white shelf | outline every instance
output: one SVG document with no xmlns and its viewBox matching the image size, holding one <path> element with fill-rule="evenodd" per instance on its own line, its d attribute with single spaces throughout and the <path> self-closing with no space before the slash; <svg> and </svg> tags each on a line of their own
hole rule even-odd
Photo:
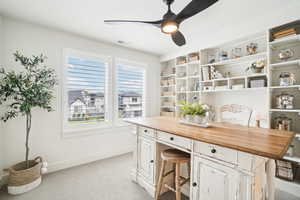
<svg viewBox="0 0 300 200">
<path fill-rule="evenodd" d="M 161 86 L 162 88 L 175 87 L 175 85 L 168 85 L 166 86 Z"/>
<path fill-rule="evenodd" d="M 195 60 L 197 61 L 193 61 L 182 64 L 176 65 L 176 67 L 183 67 L 189 65 L 196 64 L 200 64 L 200 60 Z"/>
<path fill-rule="evenodd" d="M 184 77 L 176 77 L 177 80 L 185 80 L 189 77 L 186 76 Z"/>
<path fill-rule="evenodd" d="M 210 82 L 219 81 L 226 81 L 230 80 L 243 79 L 254 77 L 258 77 L 267 76 L 267 74 L 265 73 L 257 73 L 255 74 L 246 75 L 242 76 L 239 76 L 227 78 L 215 79 L 204 81 L 199 81 L 202 83 Z"/>
<path fill-rule="evenodd" d="M 167 78 L 175 76 L 175 74 L 171 74 L 167 75 L 161 75 L 161 78 Z"/>
<path fill-rule="evenodd" d="M 188 76 L 188 78 L 200 78 L 200 75 L 194 75 L 192 76 Z"/>
<path fill-rule="evenodd" d="M 296 133 L 295 138 L 296 136 L 296 139 L 300 140 L 300 133 Z"/>
<path fill-rule="evenodd" d="M 298 60 L 287 61 L 278 63 L 270 64 L 270 67 L 275 68 L 275 67 L 279 67 L 291 65 L 300 65 L 300 59 L 296 59 Z"/>
<path fill-rule="evenodd" d="M 293 85 L 289 86 L 272 86 L 269 88 L 274 89 L 283 89 L 296 88 L 300 89 L 300 85 Z"/>
<path fill-rule="evenodd" d="M 161 98 L 172 98 L 176 96 L 174 96 L 161 96 Z"/>
<path fill-rule="evenodd" d="M 297 113 L 300 113 L 300 109 L 270 109 L 271 112 L 290 112 L 295 113 L 293 112 Z"/>
<path fill-rule="evenodd" d="M 227 89 L 217 90 L 201 91 L 203 93 L 207 93 L 222 92 L 229 92 L 244 91 L 254 91 L 261 90 L 265 90 L 268 88 L 266 87 L 261 87 L 257 88 L 249 88 L 233 89 Z"/>
<path fill-rule="evenodd" d="M 277 47 L 281 45 L 294 44 L 292 43 L 299 42 L 300 40 L 300 35 L 292 35 L 294 36 L 290 36 L 279 39 L 277 39 L 269 43 L 270 46 L 273 47 Z"/>
<path fill-rule="evenodd" d="M 201 65 L 201 67 L 209 66 L 226 65 L 231 64 L 235 64 L 241 62 L 245 62 L 245 61 L 257 59 L 262 57 L 266 57 L 266 52 L 260 52 L 262 53 L 252 54 L 254 55 L 249 55 L 238 58 L 225 60 L 223 61 L 221 61 L 214 63 Z"/>
<path fill-rule="evenodd" d="M 188 91 L 185 93 L 197 93 L 201 91 L 199 91 Z"/>
</svg>

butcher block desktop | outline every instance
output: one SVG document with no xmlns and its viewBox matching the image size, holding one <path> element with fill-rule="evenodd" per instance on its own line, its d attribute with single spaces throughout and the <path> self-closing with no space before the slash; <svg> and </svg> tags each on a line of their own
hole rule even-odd
<svg viewBox="0 0 300 200">
<path fill-rule="evenodd" d="M 155 197 L 157 183 L 162 161 L 161 156 L 161 152 L 167 149 L 174 148 L 185 152 L 191 154 L 191 167 L 189 171 L 191 177 L 190 184 L 182 192 L 192 200 L 259 200 L 263 199 L 274 200 L 274 160 L 281 160 L 286 153 L 290 144 L 294 138 L 295 134 L 291 132 L 261 128 L 249 127 L 224 123 L 211 123 L 211 127 L 205 128 L 180 123 L 178 119 L 166 117 L 150 117 L 148 118 L 139 118 L 125 119 L 125 121 L 135 125 L 134 133 L 135 137 L 134 160 L 134 167 L 131 174 L 132 180 L 144 188 L 151 196 Z M 166 187 L 163 192 L 171 192 Z M 168 181 L 172 182 L 172 176 L 170 176 Z M 188 170 L 184 168 L 183 172 Z"/>
<path fill-rule="evenodd" d="M 182 124 L 178 119 L 169 117 L 151 117 L 147 118 L 141 118 L 125 119 L 126 122 L 145 127 L 192 139 L 233 149 L 257 155 L 274 159 L 282 159 L 287 151 L 290 144 L 295 136 L 295 133 L 286 131 L 272 129 L 249 127 L 224 123 L 211 123 L 211 127 L 205 128 Z"/>
</svg>

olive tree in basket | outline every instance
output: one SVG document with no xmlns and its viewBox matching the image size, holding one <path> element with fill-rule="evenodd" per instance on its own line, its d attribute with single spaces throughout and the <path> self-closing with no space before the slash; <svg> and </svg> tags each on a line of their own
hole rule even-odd
<svg viewBox="0 0 300 200">
<path fill-rule="evenodd" d="M 19 62 L 24 69 L 16 71 L 6 71 L 2 68 L 0 68 L 0 105 L 4 106 L 6 110 L 0 119 L 5 122 L 9 120 L 17 117 L 20 115 L 26 117 L 26 135 L 25 148 L 26 146 L 25 160 L 9 168 L 9 173 L 10 173 L 8 186 L 10 193 L 15 194 L 22 193 L 34 186 L 38 186 L 39 182 L 32 183 L 35 181 L 39 180 L 41 176 L 40 173 L 42 165 L 42 159 L 39 157 L 33 160 L 29 160 L 29 141 L 32 119 L 32 109 L 38 107 L 47 110 L 48 112 L 52 111 L 51 102 L 53 98 L 53 91 L 54 87 L 57 83 L 56 75 L 54 70 L 44 65 L 46 57 L 43 55 L 38 56 L 26 57 L 17 51 L 17 52 L 13 54 L 16 62 Z M 27 186 L 31 183 L 31 187 Z"/>
</svg>

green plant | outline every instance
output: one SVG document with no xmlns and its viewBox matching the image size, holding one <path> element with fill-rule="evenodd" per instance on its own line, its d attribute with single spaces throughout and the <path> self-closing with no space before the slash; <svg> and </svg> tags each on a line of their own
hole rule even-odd
<svg viewBox="0 0 300 200">
<path fill-rule="evenodd" d="M 56 75 L 54 70 L 43 65 L 46 58 L 44 55 L 28 57 L 24 56 L 17 51 L 17 52 L 13 54 L 16 62 L 20 62 L 24 69 L 23 71 L 19 72 L 12 71 L 6 72 L 2 67 L 0 70 L 0 105 L 7 106 L 7 110 L 1 118 L 1 120 L 5 122 L 11 119 L 15 118 L 20 115 L 26 117 L 26 152 L 25 159 L 27 168 L 29 168 L 29 137 L 31 128 L 32 114 L 32 109 L 36 107 L 40 108 L 45 109 L 49 112 L 53 110 L 51 105 L 51 101 L 53 98 L 53 87 L 57 84 Z"/>
<path fill-rule="evenodd" d="M 189 104 L 185 102 L 179 102 L 179 103 L 181 106 L 181 115 L 185 116 L 188 115 L 193 115 L 194 112 L 192 104 Z"/>
<path fill-rule="evenodd" d="M 196 115 L 204 117 L 208 111 L 208 109 L 209 109 L 207 105 L 202 104 L 198 103 L 189 104 L 185 102 L 180 102 L 179 104 L 183 106 L 181 106 L 182 114 L 183 116 L 190 115 Z"/>
<path fill-rule="evenodd" d="M 195 115 L 196 115 L 204 117 L 206 114 L 208 110 L 207 110 L 203 104 L 196 103 L 198 104 L 194 105 L 194 111 L 195 109 L 194 114 Z"/>
</svg>

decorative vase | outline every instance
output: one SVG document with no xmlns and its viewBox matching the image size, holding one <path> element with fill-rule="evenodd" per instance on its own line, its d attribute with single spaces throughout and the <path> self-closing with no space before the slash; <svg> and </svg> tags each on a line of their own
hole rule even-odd
<svg viewBox="0 0 300 200">
<path fill-rule="evenodd" d="M 16 195 L 28 192 L 28 191 L 32 190 L 40 185 L 42 180 L 41 175 L 41 171 L 46 171 L 44 166 L 43 165 L 42 158 L 41 157 L 37 157 L 37 158 L 33 160 L 29 160 L 29 168 L 26 167 L 26 161 L 21 162 L 13 166 L 8 169 L 9 173 L 8 184 L 7 189 L 8 187 L 8 193 L 14 195 Z"/>
<path fill-rule="evenodd" d="M 194 116 L 192 115 L 186 115 L 185 118 L 185 120 L 189 122 L 193 122 L 193 120 Z"/>
<path fill-rule="evenodd" d="M 205 117 L 199 115 L 195 115 L 194 117 L 194 121 L 193 119 L 194 123 L 201 124 L 203 123 Z"/>
</svg>

